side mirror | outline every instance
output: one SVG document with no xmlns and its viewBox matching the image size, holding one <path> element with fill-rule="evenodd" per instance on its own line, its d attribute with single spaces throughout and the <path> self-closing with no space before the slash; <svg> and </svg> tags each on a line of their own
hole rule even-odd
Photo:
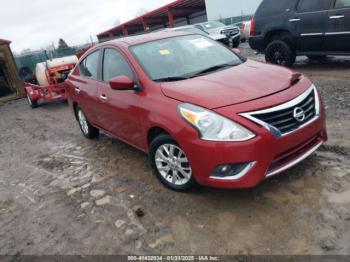
<svg viewBox="0 0 350 262">
<path fill-rule="evenodd" d="M 122 75 L 111 79 L 109 82 L 110 86 L 113 90 L 121 90 L 119 91 L 128 90 L 134 90 L 134 81 L 132 80 L 128 77 L 124 75 Z"/>
<path fill-rule="evenodd" d="M 232 51 L 239 56 L 241 55 L 241 51 L 237 48 L 232 48 Z"/>
</svg>

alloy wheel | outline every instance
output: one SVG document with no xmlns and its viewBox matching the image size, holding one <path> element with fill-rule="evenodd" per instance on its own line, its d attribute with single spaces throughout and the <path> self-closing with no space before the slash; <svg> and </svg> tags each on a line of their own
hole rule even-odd
<svg viewBox="0 0 350 262">
<path fill-rule="evenodd" d="M 87 135 L 89 131 L 88 123 L 84 114 L 82 111 L 82 110 L 79 109 L 78 112 L 78 117 L 79 123 L 84 134 Z"/>
<path fill-rule="evenodd" d="M 192 170 L 187 159 L 186 155 L 182 149 L 175 145 L 171 144 L 164 144 L 158 148 L 155 154 L 155 161 L 156 167 L 159 172 L 164 179 L 170 183 L 174 185 L 179 186 L 184 185 L 190 181 L 192 176 Z"/>
<path fill-rule="evenodd" d="M 282 46 L 278 44 L 271 46 L 270 54 L 269 55 L 270 61 L 276 64 L 281 65 L 285 65 L 287 61 L 287 57 L 286 50 L 284 50 Z"/>
</svg>

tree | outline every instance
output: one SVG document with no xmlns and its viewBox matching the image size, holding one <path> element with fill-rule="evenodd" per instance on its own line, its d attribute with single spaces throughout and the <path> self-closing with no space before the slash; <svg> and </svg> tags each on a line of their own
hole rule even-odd
<svg viewBox="0 0 350 262">
<path fill-rule="evenodd" d="M 68 49 L 69 47 L 65 41 L 66 40 L 60 39 L 59 40 L 58 47 L 59 51 L 61 49 Z"/>
<path fill-rule="evenodd" d="M 71 55 L 74 53 L 74 49 L 68 46 L 67 44 L 63 39 L 59 39 L 58 47 L 56 51 L 57 51 L 58 58 L 59 57 L 61 57 Z"/>
</svg>

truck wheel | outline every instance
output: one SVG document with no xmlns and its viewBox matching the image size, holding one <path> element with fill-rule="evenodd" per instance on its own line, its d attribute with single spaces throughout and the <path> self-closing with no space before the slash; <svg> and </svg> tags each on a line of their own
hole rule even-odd
<svg viewBox="0 0 350 262">
<path fill-rule="evenodd" d="M 99 129 L 96 128 L 91 125 L 87 119 L 85 115 L 79 106 L 77 106 L 76 110 L 76 114 L 79 125 L 82 132 L 85 137 L 89 139 L 93 139 L 98 137 L 99 135 Z"/>
<path fill-rule="evenodd" d="M 296 58 L 296 55 L 294 51 L 290 46 L 290 45 L 285 42 L 281 40 L 273 40 L 266 48 L 265 53 L 265 57 L 266 61 L 270 63 L 288 67 L 292 66 L 295 62 Z"/>
<path fill-rule="evenodd" d="M 164 134 L 159 136 L 154 139 L 150 146 L 149 159 L 152 168 L 154 173 L 163 185 L 175 191 L 182 192 L 187 191 L 196 187 L 197 185 L 193 177 L 192 170 L 189 162 L 185 153 L 172 137 L 166 134 Z"/>
<path fill-rule="evenodd" d="M 31 107 L 32 108 L 37 108 L 38 106 L 38 101 L 36 101 L 38 100 L 34 101 L 31 99 L 29 94 L 27 92 L 27 100 L 29 104 Z"/>
</svg>

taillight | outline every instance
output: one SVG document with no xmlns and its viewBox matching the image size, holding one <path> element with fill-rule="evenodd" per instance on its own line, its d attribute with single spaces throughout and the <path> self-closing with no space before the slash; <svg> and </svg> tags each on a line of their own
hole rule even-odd
<svg viewBox="0 0 350 262">
<path fill-rule="evenodd" d="M 246 27 L 246 23 L 244 22 L 243 21 L 242 27 L 242 31 L 244 31 Z"/>
<path fill-rule="evenodd" d="M 256 21 L 254 17 L 251 21 L 250 34 L 250 36 L 255 36 L 255 23 Z"/>
</svg>

